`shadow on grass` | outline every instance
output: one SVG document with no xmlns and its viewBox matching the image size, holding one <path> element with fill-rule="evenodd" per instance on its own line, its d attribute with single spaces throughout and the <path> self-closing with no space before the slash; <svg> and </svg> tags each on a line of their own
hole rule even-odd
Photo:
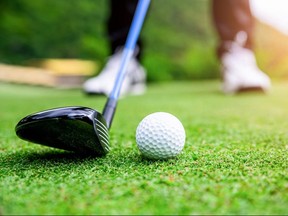
<svg viewBox="0 0 288 216">
<path fill-rule="evenodd" d="M 30 152 L 32 151 L 26 152 L 20 151 L 18 152 L 9 154 L 1 158 L 1 163 L 5 163 L 5 167 L 13 166 L 17 164 L 21 164 L 21 166 L 39 167 L 39 165 L 44 166 L 53 166 L 74 164 L 79 164 L 98 159 L 103 158 L 98 156 L 92 155 L 87 155 L 71 152 L 59 150 L 51 150 L 53 151 L 48 151 L 38 152 L 40 151 Z"/>
<path fill-rule="evenodd" d="M 34 153 L 30 153 L 26 155 L 26 157 L 29 161 L 40 160 L 48 160 L 52 162 L 54 161 L 59 163 L 60 162 L 65 162 L 65 163 L 69 162 L 82 161 L 92 159 L 99 158 L 99 156 L 91 155 L 79 154 L 74 152 L 62 151 L 52 151 L 50 152 Z"/>
<path fill-rule="evenodd" d="M 114 155 L 115 154 L 109 154 L 109 156 L 108 160 L 112 160 L 116 167 L 117 166 L 121 166 L 121 164 L 129 164 L 135 166 L 156 166 L 162 164 L 176 164 L 179 159 L 179 157 L 178 156 L 173 158 L 161 159 L 150 159 L 137 152 L 137 154 L 135 151 L 131 152 L 132 151 L 125 152 L 125 150 L 123 150 L 121 151 Z"/>
</svg>

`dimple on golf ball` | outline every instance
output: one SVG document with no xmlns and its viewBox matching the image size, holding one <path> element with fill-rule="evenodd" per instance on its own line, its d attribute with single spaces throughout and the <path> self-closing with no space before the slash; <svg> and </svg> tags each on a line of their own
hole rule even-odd
<svg viewBox="0 0 288 216">
<path fill-rule="evenodd" d="M 174 115 L 164 112 L 157 112 L 149 115 L 144 118 L 139 124 L 136 130 L 136 141 L 139 149 L 143 156 L 152 159 L 166 159 L 174 157 L 178 155 L 182 150 L 184 146 L 186 137 L 184 128 L 181 122 Z"/>
</svg>

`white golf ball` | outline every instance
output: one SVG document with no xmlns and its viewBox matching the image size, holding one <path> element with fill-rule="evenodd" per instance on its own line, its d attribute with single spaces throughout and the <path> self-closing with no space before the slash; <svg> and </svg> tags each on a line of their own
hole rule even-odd
<svg viewBox="0 0 288 216">
<path fill-rule="evenodd" d="M 171 114 L 163 112 L 157 112 L 149 115 L 144 118 L 139 124 L 136 130 L 136 141 L 139 149 L 143 156 L 152 159 L 166 159 L 174 157 L 178 155 L 182 150 L 184 146 L 186 137 L 184 128 L 182 124 L 176 117 Z"/>
</svg>

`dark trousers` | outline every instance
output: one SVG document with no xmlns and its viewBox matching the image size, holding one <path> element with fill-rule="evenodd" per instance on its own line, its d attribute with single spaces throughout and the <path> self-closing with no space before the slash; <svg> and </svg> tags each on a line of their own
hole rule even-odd
<svg viewBox="0 0 288 216">
<path fill-rule="evenodd" d="M 241 31 L 245 32 L 247 35 L 247 40 L 244 46 L 245 48 L 252 49 L 253 20 L 250 8 L 249 0 L 212 0 L 212 5 L 213 21 L 215 25 L 215 28 L 219 36 L 218 50 L 217 51 L 219 57 L 227 51 L 227 47 L 226 42 L 234 40 L 237 33 Z M 124 45 L 134 13 L 138 1 L 134 0 L 110 0 L 110 14 L 108 20 L 108 31 L 111 53 L 115 51 L 117 47 Z M 141 51 L 142 43 L 141 37 L 138 41 L 138 45 Z M 137 57 L 140 58 L 141 56 L 141 52 L 139 52 Z"/>
<path fill-rule="evenodd" d="M 134 14 L 135 11 L 137 6 L 138 1 L 136 0 L 110 0 L 110 14 L 108 20 L 107 28 L 109 38 L 110 50 L 111 53 L 114 53 L 118 46 L 124 46 Z M 141 59 L 142 42 L 141 38 L 139 38 L 137 42 L 138 47 L 140 48 L 136 58 Z"/>
</svg>

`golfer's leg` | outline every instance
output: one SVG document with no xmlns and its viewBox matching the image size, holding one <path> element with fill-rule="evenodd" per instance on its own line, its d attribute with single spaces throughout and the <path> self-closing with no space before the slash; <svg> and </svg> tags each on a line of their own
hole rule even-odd
<svg viewBox="0 0 288 216">
<path fill-rule="evenodd" d="M 114 84 L 121 61 L 122 57 L 122 49 L 125 44 L 126 40 L 134 15 L 137 6 L 138 0 L 110 0 L 109 4 L 110 12 L 108 16 L 107 23 L 107 28 L 108 38 L 110 46 L 110 56 L 105 66 L 99 74 L 99 75 L 88 80 L 84 83 L 83 87 L 85 92 L 89 94 L 103 94 L 108 96 L 111 92 Z M 141 40 L 138 39 L 137 48 L 127 67 L 127 71 L 121 90 L 121 95 L 134 94 L 141 94 L 145 92 L 146 86 L 146 71 L 142 66 L 139 61 L 142 48 Z"/>
<path fill-rule="evenodd" d="M 254 22 L 250 7 L 249 0 L 213 0 L 212 5 L 214 23 L 218 34 L 219 42 L 217 52 L 222 68 L 222 75 L 223 81 L 222 90 L 226 93 L 231 94 L 243 91 L 249 91 L 254 90 L 267 91 L 270 87 L 270 78 L 258 68 L 255 56 L 253 50 L 253 32 Z"/>
</svg>

